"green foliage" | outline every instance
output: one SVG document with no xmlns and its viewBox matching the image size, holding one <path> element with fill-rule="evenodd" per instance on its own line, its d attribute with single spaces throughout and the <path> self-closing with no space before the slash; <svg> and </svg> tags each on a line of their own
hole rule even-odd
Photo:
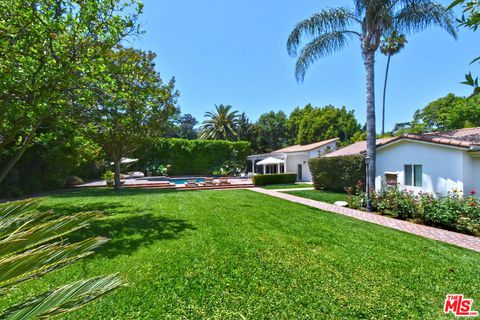
<svg viewBox="0 0 480 320">
<path fill-rule="evenodd" d="M 456 0 L 451 3 L 449 7 L 450 10 L 455 6 L 462 5 L 463 9 L 463 13 L 461 18 L 457 20 L 461 26 L 468 28 L 476 32 L 480 24 L 480 4 L 478 1 Z M 461 83 L 470 86 L 474 89 L 472 96 L 480 95 L 480 89 L 478 77 L 474 78 L 471 72 L 465 75 L 465 81 Z M 471 61 L 471 64 L 480 62 L 480 57 L 477 57 Z"/>
<path fill-rule="evenodd" d="M 379 213 L 405 220 L 413 220 L 419 223 L 475 235 L 480 235 L 480 200 L 475 196 L 475 190 L 466 196 L 455 190 L 445 195 L 435 198 L 431 193 L 414 193 L 413 191 L 400 188 L 386 188 L 377 193 L 373 192 L 371 196 L 371 201 L 373 210 Z M 358 209 L 363 209 L 366 200 L 366 196 L 362 188 L 355 187 L 348 189 L 349 193 L 349 203 L 350 207 Z"/>
<path fill-rule="evenodd" d="M 0 1 L 0 116 L 0 153 L 7 148 L 9 156 L 0 169 L 0 182 L 4 178 L 29 147 L 33 144 L 38 132 L 48 121 L 70 119 L 74 113 L 78 111 L 75 104 L 81 101 L 90 94 L 98 75 L 103 73 L 105 67 L 101 58 L 112 48 L 127 37 L 139 33 L 136 21 L 143 7 L 135 0 L 64 1 L 44 0 L 26 2 L 22 0 Z"/>
<path fill-rule="evenodd" d="M 66 177 L 77 176 L 85 180 L 90 179 L 97 179 L 100 175 L 102 168 L 101 161 L 104 157 L 101 147 L 79 133 L 77 126 L 68 121 L 46 121 L 33 140 L 35 144 L 28 148 L 0 185 L 0 195 L 11 197 L 19 196 L 63 188 Z M 0 163 L 5 163 L 14 154 L 6 151 L 4 154 L 0 153 Z"/>
<path fill-rule="evenodd" d="M 363 156 L 353 155 L 355 156 L 333 157 L 320 157 L 308 160 L 313 179 L 315 188 L 341 192 L 345 191 L 345 188 L 349 187 L 355 184 L 359 181 L 365 182 L 365 174 L 366 170 L 365 165 L 365 157 Z"/>
<path fill-rule="evenodd" d="M 225 140 L 234 141 L 238 139 L 238 124 L 239 118 L 238 111 L 232 109 L 233 107 L 229 105 L 221 105 L 215 105 L 215 111 L 210 111 L 205 113 L 205 119 L 202 123 L 200 128 L 201 134 L 201 139 L 216 140 Z"/>
<path fill-rule="evenodd" d="M 155 54 L 131 48 L 118 47 L 105 57 L 105 69 L 103 73 L 104 79 L 97 91 L 85 105 L 85 110 L 79 116 L 85 130 L 85 134 L 102 147 L 109 160 L 113 161 L 115 165 L 115 188 L 120 188 L 120 162 L 122 158 L 128 156 L 144 142 L 153 140 L 162 135 L 165 125 L 178 111 L 175 106 L 178 93 L 174 87 L 174 78 L 167 84 L 163 83 L 159 73 L 155 69 Z"/>
<path fill-rule="evenodd" d="M 84 240 L 68 243 L 68 238 L 72 232 L 83 229 L 99 216 L 96 212 L 78 212 L 66 215 L 61 215 L 48 211 L 39 210 L 37 201 L 27 200 L 0 205 L 0 297 L 3 297 L 18 285 L 70 264 L 78 260 L 93 254 L 98 247 L 109 240 L 101 237 L 92 237 Z M 72 283 L 30 298 L 26 301 L 11 305 L 0 314 L 1 319 L 19 319 L 48 318 L 75 310 L 117 288 L 122 284 L 120 278 L 116 275 L 106 275 Z"/>
<path fill-rule="evenodd" d="M 275 111 L 270 111 L 270 112 L 262 114 L 252 128 L 252 136 L 253 140 L 252 144 L 257 152 L 269 152 L 283 148 L 288 144 L 287 117 L 283 111 L 273 112 Z"/>
<path fill-rule="evenodd" d="M 302 144 L 309 144 L 324 140 L 335 138 L 339 137 L 341 142 L 350 141 L 362 128 L 355 118 L 354 111 L 347 111 L 345 107 L 337 108 L 331 105 L 329 105 L 322 108 L 314 108 L 304 113 L 300 124 L 297 139 L 297 143 Z"/>
<path fill-rule="evenodd" d="M 283 173 L 281 174 L 258 174 L 253 176 L 252 180 L 254 185 L 259 186 L 269 185 L 294 183 L 297 179 L 297 174 L 295 173 Z"/>
<path fill-rule="evenodd" d="M 108 182 L 113 182 L 114 180 L 114 174 L 111 170 L 107 170 L 107 172 L 106 170 L 102 176 L 102 179 Z"/>
<path fill-rule="evenodd" d="M 211 174 L 215 171 L 219 170 L 226 165 L 229 165 L 230 169 L 234 167 L 233 163 L 243 169 L 246 164 L 246 158 L 250 152 L 250 143 L 243 141 L 233 142 L 222 140 L 189 140 L 172 138 L 170 139 L 159 139 L 150 147 L 146 147 L 139 150 L 138 156 L 140 160 L 140 166 L 147 168 L 161 165 L 165 166 L 170 165 L 169 175 L 200 175 Z"/>
<path fill-rule="evenodd" d="M 194 117 L 190 114 L 183 114 L 179 119 L 177 124 L 175 137 L 183 139 L 187 139 L 191 140 L 196 139 L 198 135 L 196 130 L 195 127 L 198 123 L 198 122 L 195 117 Z"/>
<path fill-rule="evenodd" d="M 422 109 L 415 112 L 414 117 L 410 131 L 420 133 L 424 132 L 441 131 L 457 129 L 480 126 L 480 97 L 476 97 L 468 98 L 455 96 L 454 94 L 448 94 L 447 96 L 438 99 L 430 103 Z"/>
</svg>

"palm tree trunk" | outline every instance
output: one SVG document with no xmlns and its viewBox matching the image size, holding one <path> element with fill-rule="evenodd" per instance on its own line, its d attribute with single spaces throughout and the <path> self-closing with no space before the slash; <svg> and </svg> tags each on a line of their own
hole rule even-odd
<svg viewBox="0 0 480 320">
<path fill-rule="evenodd" d="M 366 70 L 366 104 L 367 126 L 367 157 L 369 158 L 368 165 L 368 175 L 366 178 L 370 189 L 375 188 L 375 180 L 376 172 L 375 174 L 376 162 L 376 134 L 375 99 L 374 76 L 374 65 L 375 61 L 374 58 L 375 52 L 371 50 L 366 50 L 364 53 L 364 62 Z"/>
<path fill-rule="evenodd" d="M 381 132 L 383 136 L 385 133 L 385 108 L 386 92 L 387 84 L 389 69 L 390 62 L 391 56 L 392 55 L 388 54 L 387 64 L 386 69 L 384 85 L 383 91 L 383 95 L 382 114 L 382 130 Z"/>
</svg>

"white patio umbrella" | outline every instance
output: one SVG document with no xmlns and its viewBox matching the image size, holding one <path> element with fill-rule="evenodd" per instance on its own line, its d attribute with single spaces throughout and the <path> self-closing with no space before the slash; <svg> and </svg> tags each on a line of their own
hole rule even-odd
<svg viewBox="0 0 480 320">
<path fill-rule="evenodd" d="M 272 157 L 268 157 L 268 158 L 262 160 L 256 163 L 258 165 L 274 165 L 283 164 L 284 162 L 283 160 L 276 158 Z"/>
<path fill-rule="evenodd" d="M 121 160 L 121 164 L 128 164 L 133 163 L 138 161 L 139 159 L 126 158 L 122 158 Z M 114 165 L 114 162 L 111 162 L 111 165 Z"/>
<path fill-rule="evenodd" d="M 280 165 L 283 164 L 284 164 L 284 160 L 272 157 L 268 157 L 268 158 L 262 160 L 257 163 L 257 165 L 263 165 L 263 172 L 265 175 L 266 171 L 266 166 L 271 165 L 276 165 L 277 167 L 277 172 L 280 173 Z"/>
</svg>

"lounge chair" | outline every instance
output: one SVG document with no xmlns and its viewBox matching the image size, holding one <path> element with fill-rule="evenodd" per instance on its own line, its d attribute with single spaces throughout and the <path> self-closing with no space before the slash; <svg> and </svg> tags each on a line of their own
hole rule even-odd
<svg viewBox="0 0 480 320">
<path fill-rule="evenodd" d="M 231 183 L 229 182 L 227 177 L 220 177 L 219 182 L 220 185 L 230 185 Z"/>
<path fill-rule="evenodd" d="M 185 187 L 191 188 L 195 188 L 198 187 L 198 184 L 196 180 L 187 180 L 185 184 Z"/>
<path fill-rule="evenodd" d="M 214 178 L 208 177 L 209 178 L 205 178 L 204 185 L 204 186 L 208 187 L 212 187 L 216 185 L 215 181 L 214 183 Z"/>
</svg>

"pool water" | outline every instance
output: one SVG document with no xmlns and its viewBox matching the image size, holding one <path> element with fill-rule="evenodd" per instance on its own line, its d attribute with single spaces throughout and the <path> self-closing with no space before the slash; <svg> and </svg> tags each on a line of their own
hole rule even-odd
<svg viewBox="0 0 480 320">
<path fill-rule="evenodd" d="M 202 183 L 206 180 L 203 178 L 196 178 L 188 179 L 176 178 L 173 178 L 169 179 L 169 182 L 174 183 L 177 185 L 182 184 L 186 184 L 187 182 L 187 180 L 193 180 L 197 182 L 198 183 Z"/>
</svg>

